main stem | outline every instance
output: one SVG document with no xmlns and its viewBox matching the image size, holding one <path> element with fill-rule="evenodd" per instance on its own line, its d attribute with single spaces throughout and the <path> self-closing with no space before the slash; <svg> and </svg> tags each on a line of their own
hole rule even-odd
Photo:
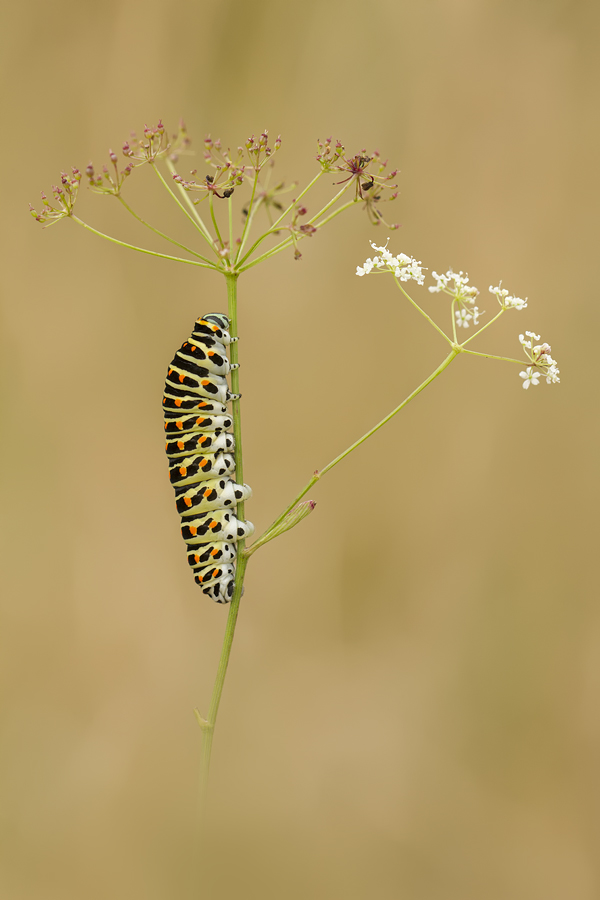
<svg viewBox="0 0 600 900">
<path fill-rule="evenodd" d="M 202 808 L 204 809 L 209 775 L 213 736 L 236 626 L 247 560 L 243 553 L 244 540 L 238 542 L 238 548 L 234 594 L 230 603 L 223 644 L 208 714 L 205 720 L 199 719 L 202 730 L 201 765 L 200 787 Z M 236 480 L 243 484 L 243 468 L 240 399 L 232 401 L 232 413 L 235 447 L 234 451 L 236 474 Z M 231 334 L 237 337 L 237 274 L 226 274 L 228 298 L 228 313 L 231 325 Z M 234 369 L 231 374 L 232 393 L 239 394 L 239 369 Z M 233 364 L 238 362 L 238 342 L 230 344 L 230 359 Z M 244 520 L 244 502 L 237 504 L 237 518 Z"/>
</svg>

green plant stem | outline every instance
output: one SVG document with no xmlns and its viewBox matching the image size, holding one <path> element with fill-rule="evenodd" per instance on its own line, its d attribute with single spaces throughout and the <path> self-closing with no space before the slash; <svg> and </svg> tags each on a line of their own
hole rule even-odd
<svg viewBox="0 0 600 900">
<path fill-rule="evenodd" d="M 181 249 L 196 257 L 207 263 L 212 269 L 217 267 L 208 259 L 185 245 L 184 245 L 157 229 L 141 217 L 128 205 L 121 195 L 116 195 L 118 199 L 127 211 L 138 221 L 153 232 L 160 237 L 177 246 Z"/>
<path fill-rule="evenodd" d="M 530 360 L 521 360 L 499 356 L 487 353 L 472 351 L 464 348 L 464 345 L 460 345 L 463 347 L 462 352 L 470 355 L 474 355 L 491 359 L 516 363 L 520 365 L 536 365 L 536 363 Z"/>
<path fill-rule="evenodd" d="M 315 184 L 323 175 L 323 170 L 320 170 L 317 174 L 292 202 L 281 214 L 273 224 L 272 228 L 276 228 L 279 224 L 288 214 L 312 188 Z"/>
<path fill-rule="evenodd" d="M 247 559 L 239 552 L 236 570 L 236 584 L 233 597 L 229 605 L 228 616 L 220 658 L 207 719 L 202 720 L 198 717 L 202 731 L 202 739 L 200 777 L 200 791 L 202 812 L 204 813 L 209 776 L 212 746 L 215 726 L 229 661 L 237 620 Z"/>
<path fill-rule="evenodd" d="M 218 252 L 208 229 L 199 215 L 193 216 L 187 211 L 170 186 L 166 181 L 156 165 L 153 165 L 152 167 L 160 181 L 185 215 L 208 244 L 218 257 Z M 187 192 L 183 192 L 187 197 Z"/>
<path fill-rule="evenodd" d="M 456 342 L 456 334 L 454 343 L 435 322 L 412 298 L 403 287 L 401 283 L 395 275 L 394 279 L 397 285 L 400 290 L 413 306 L 432 326 L 452 347 Z"/>
<path fill-rule="evenodd" d="M 198 261 L 173 256 L 143 248 L 121 241 L 97 230 L 80 219 L 76 216 L 72 215 L 69 217 L 87 230 L 111 242 L 126 248 L 134 250 L 145 254 L 205 268 L 215 269 L 214 264 L 208 264 Z"/>
<path fill-rule="evenodd" d="M 294 237 L 291 236 L 286 238 L 278 244 L 271 248 L 253 261 L 242 266 L 238 269 L 239 273 L 243 272 L 250 268 L 280 252 L 290 246 L 294 241 Z M 316 229 L 320 229 L 341 213 L 355 204 L 358 200 L 354 199 L 344 204 L 321 221 L 316 221 L 331 205 L 330 203 L 311 219 L 307 224 L 314 224 Z M 300 233 L 296 237 L 296 241 L 311 236 Z M 274 229 L 272 227 L 266 234 L 273 233 Z M 247 259 L 251 252 L 250 250 L 243 259 Z"/>
<path fill-rule="evenodd" d="M 178 190 L 183 198 L 191 213 L 191 218 L 193 218 L 195 226 L 201 230 L 205 238 L 212 245 L 212 238 L 208 229 L 188 193 L 179 182 L 176 182 Z M 174 163 L 168 157 L 165 161 L 171 175 L 176 175 L 176 170 Z M 167 184 L 167 190 L 173 193 Z M 184 210 L 185 214 L 190 218 L 189 214 Z"/>
<path fill-rule="evenodd" d="M 235 257 L 235 262 L 236 264 L 242 253 L 249 233 L 254 213 L 254 200 L 260 172 L 259 168 L 255 168 L 255 172 L 252 186 L 251 197 L 248 206 L 248 213 L 245 220 L 239 247 Z"/>
<path fill-rule="evenodd" d="M 207 718 L 203 719 L 197 714 L 198 720 L 202 730 L 201 769 L 200 785 L 201 801 L 204 809 L 209 775 L 213 736 L 235 631 L 247 560 L 244 554 L 244 541 L 240 540 L 237 545 L 238 549 L 234 594 L 230 603 L 228 617 L 220 659 Z M 236 467 L 236 480 L 243 484 L 243 467 L 240 400 L 233 400 L 232 405 L 232 412 L 235 446 L 234 452 Z M 231 334 L 237 337 L 237 276 L 233 274 L 226 274 L 228 298 L 228 313 L 231 324 Z M 232 393 L 239 393 L 239 369 L 234 369 L 231 374 Z M 238 362 L 238 343 L 230 343 L 230 356 L 232 364 Z M 244 502 L 237 504 L 237 517 L 244 520 Z"/>
<path fill-rule="evenodd" d="M 258 237 L 250 249 L 245 255 L 237 264 L 242 265 L 245 261 L 264 240 L 271 234 L 281 230 L 277 227 L 289 213 L 308 192 L 322 175 L 322 169 L 312 180 L 300 194 L 281 214 L 271 226 L 269 230 Z"/>
<path fill-rule="evenodd" d="M 316 471 L 310 480 L 280 515 L 257 540 L 262 540 L 263 536 L 275 528 L 316 483 L 329 471 L 374 434 L 388 422 L 426 387 L 431 383 L 445 370 L 461 351 L 460 347 L 456 346 L 438 367 L 407 397 L 394 409 L 378 423 L 350 446 L 330 462 L 322 469 Z"/>
<path fill-rule="evenodd" d="M 463 347 L 474 339 L 494 323 L 505 311 L 505 309 L 501 309 L 492 319 L 480 328 L 470 337 L 462 343 Z"/>
<path fill-rule="evenodd" d="M 209 193 L 209 205 L 211 217 L 217 238 L 222 250 L 224 246 L 218 226 L 216 218 L 214 211 L 213 200 L 213 194 L 211 190 Z"/>
<path fill-rule="evenodd" d="M 270 233 L 274 232 L 278 223 L 287 212 L 287 210 L 277 221 L 274 226 L 257 240 L 253 246 L 238 263 L 238 271 L 242 272 L 280 251 L 291 244 L 293 239 L 289 237 L 285 239 L 277 245 L 258 257 L 250 263 L 242 267 L 242 265 L 249 257 L 259 243 Z M 326 212 L 327 212 L 348 189 L 349 185 L 346 185 L 316 214 L 309 220 L 307 224 L 313 224 Z M 338 214 L 349 206 L 357 201 L 353 200 L 348 204 L 346 204 L 321 223 L 318 223 L 317 228 L 329 221 Z M 308 185 L 307 191 L 316 180 L 316 178 Z M 297 200 L 288 208 L 290 209 L 297 204 Z M 299 196 L 304 196 L 305 191 Z"/>
</svg>

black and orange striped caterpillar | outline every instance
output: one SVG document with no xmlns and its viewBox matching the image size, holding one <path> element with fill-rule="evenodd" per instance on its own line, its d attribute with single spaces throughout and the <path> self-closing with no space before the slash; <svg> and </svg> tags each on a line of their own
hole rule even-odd
<svg viewBox="0 0 600 900">
<path fill-rule="evenodd" d="M 182 518 L 182 534 L 187 546 L 189 564 L 193 567 L 196 583 L 218 603 L 228 603 L 234 593 L 237 541 L 254 533 L 252 522 L 237 520 L 236 504 L 251 497 L 251 488 L 234 482 L 234 438 L 230 430 L 233 423 L 225 404 L 240 397 L 230 392 L 225 376 L 238 365 L 229 363 L 227 346 L 239 339 L 229 334 L 229 318 L 222 313 L 212 313 L 196 320 L 193 333 L 177 352 L 168 369 L 163 400 L 170 480 L 175 489 L 177 509 Z"/>
</svg>

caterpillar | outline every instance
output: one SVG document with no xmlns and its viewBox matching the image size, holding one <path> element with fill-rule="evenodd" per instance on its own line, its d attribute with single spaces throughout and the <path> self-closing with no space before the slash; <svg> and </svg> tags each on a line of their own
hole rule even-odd
<svg viewBox="0 0 600 900">
<path fill-rule="evenodd" d="M 239 365 L 229 363 L 227 346 L 239 339 L 229 334 L 230 319 L 222 313 L 210 313 L 196 320 L 192 334 L 176 353 L 168 369 L 163 399 L 164 421 L 170 480 L 175 490 L 177 509 L 181 516 L 181 530 L 187 549 L 188 562 L 193 569 L 196 583 L 218 603 L 228 603 L 233 594 L 238 541 L 254 533 L 253 523 L 236 518 L 236 504 L 247 499 L 252 495 L 250 486 L 237 484 L 233 479 L 235 467 L 234 438 L 231 432 L 233 422 L 226 405 L 229 401 L 239 399 L 240 395 L 231 393 L 226 380 L 227 374 Z"/>
</svg>

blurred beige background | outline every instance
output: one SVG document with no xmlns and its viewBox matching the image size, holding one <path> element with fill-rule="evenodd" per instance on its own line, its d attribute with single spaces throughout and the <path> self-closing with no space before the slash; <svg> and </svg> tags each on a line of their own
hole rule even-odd
<svg viewBox="0 0 600 900">
<path fill-rule="evenodd" d="M 180 2 L 118 0 L 101 4 L 23 2 L 3 6 L 2 396 L 4 400 L 2 850 L 1 896 L 7 900 L 239 900 L 593 900 L 599 896 L 600 617 L 597 600 L 598 419 L 597 415 L 599 58 L 600 8 L 593 0 L 423 0 L 419 2 Z M 44 232 L 26 212 L 65 166 L 104 162 L 107 149 L 161 116 L 172 130 L 182 115 L 198 150 L 207 131 L 233 146 L 266 127 L 285 138 L 276 171 L 287 179 L 312 177 L 317 137 L 338 136 L 350 152 L 378 147 L 400 171 L 400 198 L 389 215 L 403 224 L 390 243 L 438 271 L 463 268 L 482 291 L 480 308 L 494 309 L 487 287 L 499 282 L 531 302 L 527 311 L 506 316 L 483 347 L 513 356 L 518 332 L 529 328 L 551 342 L 563 376 L 561 386 L 521 390 L 517 367 L 463 358 L 372 441 L 335 470 L 311 493 L 318 510 L 293 533 L 258 553 L 251 566 L 214 746 L 210 861 L 199 881 L 194 830 L 199 734 L 191 709 L 207 707 L 227 611 L 200 595 L 187 568 L 164 457 L 160 405 L 165 367 L 199 313 L 227 307 L 217 275 L 123 251 L 64 221 Z M 261 530 L 312 474 L 402 399 L 445 355 L 444 345 L 385 279 L 356 279 L 354 271 L 382 235 L 355 209 L 305 245 L 302 263 L 285 254 L 249 273 L 239 284 L 246 477 L 255 491 L 247 513 Z M 154 246 L 114 201 L 82 191 L 78 213 L 100 229 Z M 194 239 L 146 171 L 131 183 L 131 198 L 156 223 Z M 414 288 L 431 311 L 444 302 Z"/>
</svg>

